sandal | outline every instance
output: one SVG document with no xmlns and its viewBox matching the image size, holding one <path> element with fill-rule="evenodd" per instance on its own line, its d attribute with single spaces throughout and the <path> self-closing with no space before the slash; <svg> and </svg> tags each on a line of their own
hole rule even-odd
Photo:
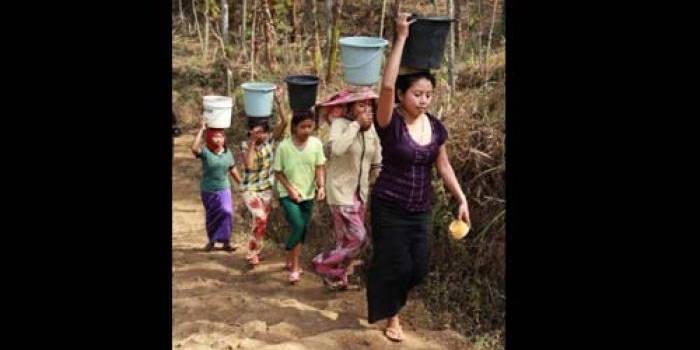
<svg viewBox="0 0 700 350">
<path fill-rule="evenodd" d="M 259 264 L 259 258 L 257 254 L 253 255 L 248 257 L 247 258 L 249 264 L 254 266 Z"/>
<path fill-rule="evenodd" d="M 292 270 L 292 264 L 287 264 L 289 263 L 285 264 L 284 269 L 284 270 L 289 271 L 291 272 Z M 299 273 L 303 273 L 303 271 L 300 267 L 299 269 Z"/>
<path fill-rule="evenodd" d="M 384 331 L 384 333 L 385 337 L 392 341 L 397 342 L 401 342 L 403 339 L 403 332 L 401 328 L 395 327 L 387 327 Z"/>
<path fill-rule="evenodd" d="M 335 291 L 338 289 L 339 283 L 340 282 L 334 281 L 329 277 L 324 275 L 323 274 L 322 279 L 324 286 L 330 291 Z"/>
<path fill-rule="evenodd" d="M 344 291 L 348 289 L 348 283 L 347 278 L 344 278 L 339 280 L 335 280 L 335 281 L 330 277 L 323 275 L 322 280 L 324 284 L 329 291 Z"/>
<path fill-rule="evenodd" d="M 295 284 L 295 283 L 299 282 L 300 278 L 301 271 L 299 270 L 291 272 L 288 279 L 291 284 Z"/>
<path fill-rule="evenodd" d="M 348 290 L 348 284 L 349 286 L 347 275 L 345 275 L 340 281 L 339 283 L 339 287 L 338 287 L 340 291 L 344 291 Z"/>
<path fill-rule="evenodd" d="M 232 252 L 236 250 L 237 248 L 237 247 L 229 245 L 230 244 L 225 244 L 222 249 L 223 251 Z"/>
<path fill-rule="evenodd" d="M 203 250 L 207 252 L 212 251 L 214 247 L 214 243 L 212 242 L 207 243 L 204 247 Z"/>
</svg>

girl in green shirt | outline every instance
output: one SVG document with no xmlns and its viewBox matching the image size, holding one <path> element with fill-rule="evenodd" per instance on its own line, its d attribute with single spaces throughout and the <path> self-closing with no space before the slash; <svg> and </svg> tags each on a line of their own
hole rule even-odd
<svg viewBox="0 0 700 350">
<path fill-rule="evenodd" d="M 201 190 L 201 197 L 206 213 L 206 228 L 208 241 L 204 249 L 208 251 L 213 249 L 215 243 L 222 243 L 224 250 L 230 251 L 234 250 L 230 245 L 231 234 L 233 227 L 233 201 L 231 191 L 231 186 L 228 176 L 232 176 L 236 182 L 240 184 L 240 176 L 234 165 L 234 160 L 230 150 L 226 147 L 223 129 L 217 129 L 207 128 L 205 120 L 196 136 L 191 149 L 192 153 L 202 161 L 203 176 L 200 184 Z M 206 130 L 205 145 L 202 145 L 202 137 Z"/>
<path fill-rule="evenodd" d="M 291 121 L 291 136 L 284 139 L 278 146 L 273 163 L 273 168 L 277 182 L 276 188 L 280 198 L 280 203 L 284 210 L 285 216 L 291 227 L 291 234 L 286 244 L 286 250 L 288 251 L 286 267 L 290 270 L 289 281 L 293 284 L 299 281 L 301 272 L 299 261 L 301 247 L 306 235 L 315 199 L 320 201 L 325 199 L 324 182 L 324 165 L 326 160 L 321 142 L 318 138 L 311 135 L 315 127 L 314 113 L 309 112 L 295 112 Z"/>
</svg>

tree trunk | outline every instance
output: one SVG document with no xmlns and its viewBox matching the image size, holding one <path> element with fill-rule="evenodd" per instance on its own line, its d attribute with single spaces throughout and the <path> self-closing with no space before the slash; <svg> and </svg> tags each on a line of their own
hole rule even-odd
<svg viewBox="0 0 700 350">
<path fill-rule="evenodd" d="M 384 23 L 385 18 L 386 0 L 382 0 L 382 8 L 380 26 L 379 37 L 383 37 Z"/>
<path fill-rule="evenodd" d="M 460 0 L 456 0 L 454 4 L 454 10 L 456 22 L 453 22 L 453 26 L 455 26 L 454 30 L 455 32 L 455 47 L 458 51 L 461 47 L 461 28 L 462 22 L 461 18 L 462 16 L 461 9 Z"/>
<path fill-rule="evenodd" d="M 209 0 L 204 0 L 205 7 L 204 12 L 205 21 L 204 40 L 204 58 L 206 59 L 208 58 L 209 38 L 209 23 L 210 25 L 209 16 Z"/>
<path fill-rule="evenodd" d="M 292 29 L 291 36 L 291 43 L 295 43 L 299 42 L 299 29 L 297 28 L 298 24 L 297 11 L 298 7 L 297 5 L 297 1 L 293 0 L 290 0 L 286 2 L 288 13 L 288 18 L 290 25 Z"/>
<path fill-rule="evenodd" d="M 195 0 L 192 0 L 192 7 L 193 15 L 195 22 L 195 26 L 198 36 L 200 44 L 203 48 L 203 40 L 198 20 L 197 12 L 196 9 L 197 9 L 196 2 Z"/>
<path fill-rule="evenodd" d="M 326 40 L 326 53 L 327 57 L 330 53 L 331 45 L 332 28 L 331 24 L 333 17 L 333 0 L 326 0 L 326 24 L 327 22 L 326 29 Z"/>
<path fill-rule="evenodd" d="M 455 86 L 454 68 L 455 58 L 455 22 L 450 26 L 449 39 L 449 44 L 448 67 L 448 71 L 449 97 L 450 101 L 454 94 Z M 450 18 L 454 18 L 454 0 L 448 0 L 449 14 Z"/>
<path fill-rule="evenodd" d="M 258 11 L 256 11 L 256 0 L 253 0 L 253 16 L 251 30 L 252 30 L 251 35 L 251 59 L 250 57 L 251 72 L 250 81 L 254 80 L 255 66 L 255 36 L 256 20 Z"/>
<path fill-rule="evenodd" d="M 180 22 L 181 24 L 185 22 L 184 12 L 183 11 L 182 0 L 178 0 L 179 12 L 179 16 Z"/>
<path fill-rule="evenodd" d="M 470 39 L 471 35 L 470 26 L 471 13 L 469 0 L 465 0 L 465 5 L 464 26 L 464 30 L 462 34 L 463 36 L 462 40 L 467 48 L 468 48 L 472 51 L 473 51 L 473 47 L 472 42 Z"/>
<path fill-rule="evenodd" d="M 241 35 L 241 43 L 245 43 L 246 28 L 247 12 L 247 0 L 243 0 L 242 7 L 242 14 Z M 241 46 L 245 47 L 245 44 Z"/>
<path fill-rule="evenodd" d="M 338 42 L 340 31 L 340 17 L 342 10 L 343 0 L 336 0 L 333 10 L 332 31 L 332 35 L 330 45 L 329 62 L 326 76 L 326 80 L 327 84 L 331 84 L 332 79 L 336 66 L 338 51 Z"/>
<path fill-rule="evenodd" d="M 222 51 L 222 55 L 224 59 L 228 59 L 226 49 L 226 47 L 223 40 L 221 36 L 217 34 L 216 27 L 212 27 L 212 33 L 220 44 Z M 217 48 L 218 47 L 214 46 L 214 52 L 212 56 L 212 57 L 216 58 L 217 49 Z"/>
<path fill-rule="evenodd" d="M 285 67 L 289 67 L 291 63 L 290 61 L 290 57 L 291 56 L 286 53 L 290 52 L 289 40 L 289 36 L 285 35 L 282 36 L 284 50 L 284 54 L 282 56 L 284 61 L 284 65 Z M 293 60 L 293 55 L 292 58 Z"/>
<path fill-rule="evenodd" d="M 483 59 L 483 45 L 482 41 L 483 33 L 483 27 L 482 22 L 483 24 L 482 18 L 483 20 L 482 5 L 482 0 L 478 0 L 477 3 L 477 7 L 478 15 L 477 20 L 479 29 L 478 34 L 477 46 L 478 50 L 478 54 L 480 61 Z"/>
<path fill-rule="evenodd" d="M 263 0 L 264 24 L 264 32 L 266 53 L 266 57 L 268 68 L 272 71 L 276 71 L 276 60 L 272 52 L 272 46 L 275 42 L 274 28 L 270 10 L 269 0 Z"/>
<path fill-rule="evenodd" d="M 223 41 L 224 47 L 227 47 L 229 42 L 229 9 L 228 0 L 221 0 L 221 36 Z"/>
<path fill-rule="evenodd" d="M 233 97 L 233 91 L 234 85 L 233 76 L 232 72 L 228 66 L 226 66 L 225 69 L 226 76 L 227 90 L 227 94 L 229 97 Z"/>
<path fill-rule="evenodd" d="M 319 25 L 317 17 L 317 1 L 313 0 L 311 1 L 313 5 L 312 11 L 314 22 L 314 60 L 313 58 L 315 74 L 319 77 L 322 75 L 322 63 L 320 43 L 319 36 Z"/>
<path fill-rule="evenodd" d="M 486 55 L 486 60 L 488 60 L 488 56 L 490 55 L 490 51 L 495 22 L 496 20 L 496 16 L 498 8 L 498 0 L 493 0 L 492 11 L 492 15 L 489 33 L 487 46 Z"/>
</svg>

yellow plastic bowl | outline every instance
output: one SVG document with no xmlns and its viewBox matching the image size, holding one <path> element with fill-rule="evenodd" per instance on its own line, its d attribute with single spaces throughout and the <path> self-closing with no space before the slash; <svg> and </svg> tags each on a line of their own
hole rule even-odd
<svg viewBox="0 0 700 350">
<path fill-rule="evenodd" d="M 453 220 L 449 226 L 449 231 L 451 235 L 454 239 L 459 240 L 465 237 L 468 233 L 470 229 L 470 225 L 461 220 Z"/>
</svg>

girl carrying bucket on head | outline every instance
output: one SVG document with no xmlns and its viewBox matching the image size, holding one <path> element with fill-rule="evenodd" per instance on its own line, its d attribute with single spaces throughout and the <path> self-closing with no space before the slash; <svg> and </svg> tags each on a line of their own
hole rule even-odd
<svg viewBox="0 0 700 350">
<path fill-rule="evenodd" d="M 435 86 L 435 77 L 429 72 L 425 71 L 398 76 L 400 61 L 409 30 L 409 13 L 400 13 L 396 20 L 396 39 L 385 68 L 378 105 L 375 123 L 382 147 L 382 170 L 373 189 L 371 205 L 371 220 L 373 251 L 367 284 L 368 320 L 371 324 L 386 318 L 385 336 L 394 341 L 401 341 L 404 335 L 399 322 L 399 312 L 406 302 L 408 292 L 420 282 L 428 272 L 430 215 L 432 190 L 431 181 L 431 170 L 434 165 L 445 185 L 459 203 L 458 218 L 469 223 L 469 214 L 467 201 L 448 159 L 445 144 L 448 137 L 447 130 L 440 121 L 427 111 L 430 104 Z"/>
<path fill-rule="evenodd" d="M 322 143 L 319 139 L 311 135 L 315 126 L 314 113 L 310 112 L 294 112 L 291 122 L 291 136 L 285 138 L 279 145 L 274 157 L 273 167 L 277 181 L 277 188 L 280 204 L 285 212 L 285 216 L 291 227 L 291 233 L 286 244 L 287 255 L 286 268 L 290 270 L 289 282 L 293 284 L 298 282 L 302 272 L 299 263 L 301 247 L 307 233 L 314 202 L 314 198 L 319 201 L 325 199 L 324 180 L 324 166 L 326 159 L 324 155 Z"/>
<path fill-rule="evenodd" d="M 275 143 L 280 141 L 286 128 L 287 118 L 279 100 L 282 94 L 282 88 L 278 87 L 275 93 L 275 101 L 278 107 L 279 121 L 270 138 L 267 118 L 249 118 L 248 139 L 241 144 L 245 170 L 241 187 L 243 191 L 242 194 L 245 204 L 252 216 L 252 220 L 248 250 L 246 258 L 251 266 L 259 264 L 268 218 L 271 208 L 271 201 L 273 194 L 273 174 L 272 169 Z"/>
<path fill-rule="evenodd" d="M 377 96 L 369 87 L 345 88 L 325 102 L 318 105 L 320 119 L 330 123 L 330 133 L 326 148 L 329 155 L 326 167 L 326 196 L 334 224 L 336 243 L 335 248 L 318 254 L 312 261 L 316 270 L 323 278 L 324 283 L 331 289 L 346 289 L 348 285 L 348 269 L 352 259 L 358 256 L 366 241 L 366 232 L 364 224 L 365 213 L 371 170 L 375 176 L 381 162 L 381 148 L 379 138 L 373 126 L 372 120 L 374 115 Z"/>
<path fill-rule="evenodd" d="M 233 227 L 233 201 L 231 191 L 231 186 L 228 176 L 232 175 L 237 184 L 241 181 L 240 176 L 234 165 L 234 158 L 225 143 L 224 129 L 207 128 L 205 119 L 203 121 L 191 148 L 192 153 L 202 161 L 203 176 L 201 182 L 201 197 L 206 213 L 206 229 L 208 241 L 204 248 L 207 252 L 214 248 L 215 243 L 223 243 L 223 250 L 230 251 L 234 250 L 231 245 L 231 234 Z M 202 137 L 205 133 L 205 145 L 202 147 Z"/>
</svg>

